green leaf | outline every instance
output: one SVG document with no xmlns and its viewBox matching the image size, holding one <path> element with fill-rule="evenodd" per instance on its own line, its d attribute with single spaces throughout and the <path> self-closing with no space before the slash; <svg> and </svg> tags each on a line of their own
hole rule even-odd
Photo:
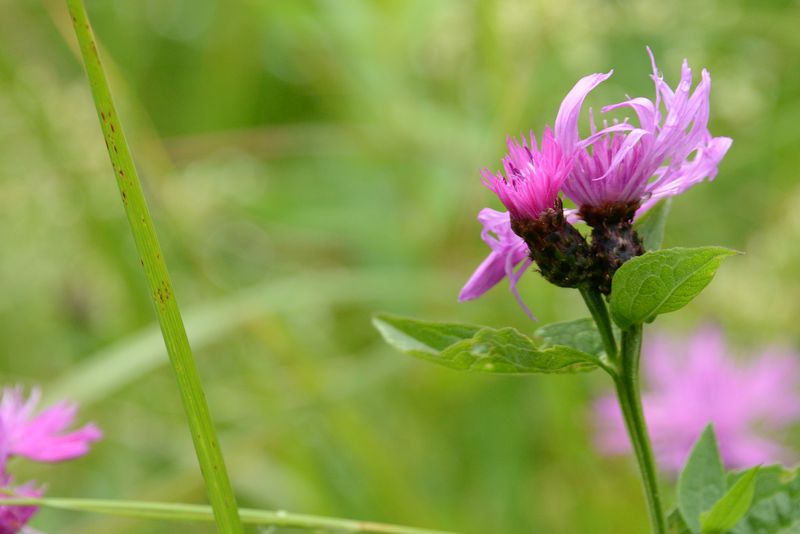
<svg viewBox="0 0 800 534">
<path fill-rule="evenodd" d="M 800 478 L 797 471 L 788 471 L 780 466 L 768 466 L 760 469 L 756 477 L 753 501 L 747 514 L 735 527 L 729 531 L 733 534 L 760 534 L 764 533 L 777 534 L 800 534 Z M 734 481 L 743 475 L 738 473 L 730 477 Z"/>
<path fill-rule="evenodd" d="M 733 485 L 721 499 L 717 501 L 709 511 L 701 514 L 700 519 L 701 532 L 704 534 L 725 533 L 735 526 L 745 515 L 750 507 L 754 496 L 756 476 L 760 466 L 747 470 Z"/>
<path fill-rule="evenodd" d="M 373 323 L 388 343 L 403 353 L 436 363 L 453 369 L 485 372 L 499 374 L 569 373 L 594 370 L 601 363 L 597 356 L 580 351 L 571 347 L 559 345 L 537 348 L 532 339 L 511 328 L 498 329 L 464 324 L 430 322 L 384 314 L 373 317 Z"/>
<path fill-rule="evenodd" d="M 722 260 L 739 252 L 722 247 L 674 248 L 648 252 L 625 263 L 617 272 L 612 281 L 612 289 L 610 301 L 611 315 L 619 327 L 624 329 L 632 325 L 653 321 L 657 315 L 677 310 L 683 307 L 702 291 L 712 279 Z"/>
<path fill-rule="evenodd" d="M 693 534 L 689 528 L 681 515 L 679 510 L 676 508 L 669 513 L 667 520 L 669 532 L 672 534 Z"/>
<path fill-rule="evenodd" d="M 475 325 L 456 323 L 432 322 L 418 320 L 385 314 L 380 314 L 373 318 L 373 323 L 388 343 L 402 352 L 423 358 L 440 352 L 460 341 L 470 339 L 484 327 Z"/>
<path fill-rule="evenodd" d="M 671 205 L 671 198 L 667 198 L 657 203 L 644 214 L 635 221 L 634 228 L 641 239 L 646 250 L 656 250 L 661 248 L 665 231 L 667 217 L 668 217 Z"/>
<path fill-rule="evenodd" d="M 601 337 L 592 318 L 584 318 L 577 320 L 553 323 L 543 326 L 536 331 L 535 335 L 543 340 L 544 345 L 551 346 L 567 346 L 585 353 L 594 355 L 599 357 L 605 353 Z"/>
<path fill-rule="evenodd" d="M 709 509 L 725 494 L 727 487 L 724 468 L 720 456 L 713 428 L 709 425 L 694 446 L 687 462 L 679 477 L 678 484 L 678 508 L 685 522 L 693 533 L 700 532 L 700 514 Z"/>
</svg>

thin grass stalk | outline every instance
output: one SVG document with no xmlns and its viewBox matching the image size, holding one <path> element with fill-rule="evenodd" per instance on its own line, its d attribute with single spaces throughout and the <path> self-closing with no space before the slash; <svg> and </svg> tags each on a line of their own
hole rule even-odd
<svg viewBox="0 0 800 534">
<path fill-rule="evenodd" d="M 78 512 L 86 512 L 126 517 L 131 517 L 182 522 L 203 522 L 214 521 L 214 516 L 210 506 L 179 503 L 117 500 L 54 498 L 9 497 L 3 499 L 3 505 L 34 505 Z M 292 513 L 284 511 L 275 511 L 241 508 L 240 512 L 243 523 L 264 526 L 303 529 L 310 529 L 326 532 L 405 534 L 456 534 L 449 531 L 441 531 L 384 523 Z"/>
<path fill-rule="evenodd" d="M 219 531 L 227 534 L 243 532 L 234 495 L 203 390 L 165 262 L 137 172 L 115 108 L 105 72 L 102 66 L 92 30 L 83 0 L 66 0 L 79 44 L 100 123 L 121 197 L 149 287 L 168 354 L 175 373 L 198 460 Z"/>
</svg>

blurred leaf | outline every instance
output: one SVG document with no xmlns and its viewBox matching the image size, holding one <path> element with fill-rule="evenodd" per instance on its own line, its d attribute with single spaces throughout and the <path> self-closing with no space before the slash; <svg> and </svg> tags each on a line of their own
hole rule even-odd
<svg viewBox="0 0 800 534">
<path fill-rule="evenodd" d="M 653 321 L 657 315 L 680 309 L 693 299 L 709 284 L 722 260 L 739 253 L 730 249 L 712 246 L 696 248 L 674 248 L 648 252 L 623 264 L 613 278 L 610 304 L 612 317 L 620 328 L 626 328 L 632 325 Z"/>
<path fill-rule="evenodd" d="M 347 271 L 346 270 L 308 272 L 270 280 L 212 301 L 187 308 L 184 314 L 188 335 L 195 350 L 208 346 L 271 312 L 297 312 L 342 301 L 355 301 L 372 298 L 413 297 L 417 289 L 398 294 L 388 280 L 402 280 L 404 285 L 410 287 L 425 287 L 426 281 L 417 275 L 394 271 L 386 272 L 371 270 Z M 101 400 L 168 362 L 165 348 L 157 325 L 153 324 L 84 358 L 47 387 L 47 399 L 52 402 L 65 397 L 84 405 Z"/>
<path fill-rule="evenodd" d="M 725 533 L 735 526 L 746 514 L 753 500 L 755 485 L 755 478 L 759 470 L 760 465 L 747 471 L 740 477 L 720 500 L 716 502 L 710 510 L 701 514 L 700 521 L 701 530 L 704 534 L 709 533 Z"/>
<path fill-rule="evenodd" d="M 712 425 L 708 425 L 694 446 L 687 462 L 679 477 L 678 484 L 678 507 L 684 520 L 693 533 L 700 532 L 700 516 L 704 511 L 708 510 L 725 494 L 726 488 L 725 473 Z"/>
<path fill-rule="evenodd" d="M 797 471 L 787 471 L 781 466 L 775 465 L 760 469 L 755 478 L 754 496 L 749 510 L 743 519 L 729 531 L 733 534 L 751 534 L 768 533 L 795 534 L 800 532 L 800 479 L 797 475 Z M 739 473 L 730 476 L 732 482 L 746 475 Z"/>
<path fill-rule="evenodd" d="M 380 314 L 373 319 L 373 323 L 388 343 L 403 353 L 459 370 L 480 371 L 499 374 L 560 373 L 589 371 L 601 364 L 597 357 L 566 346 L 552 346 L 539 350 L 530 338 L 511 328 L 497 329 L 472 325 L 423 321 L 384 314 Z"/>
<path fill-rule="evenodd" d="M 584 318 L 576 320 L 552 323 L 539 328 L 535 333 L 537 337 L 541 338 L 545 346 L 566 346 L 588 354 L 599 356 L 605 353 L 602 341 L 594 321 L 590 318 Z"/>
<path fill-rule="evenodd" d="M 681 515 L 679 510 L 675 507 L 670 513 L 667 519 L 668 524 L 669 532 L 673 534 L 691 534 L 691 531 Z"/>
<path fill-rule="evenodd" d="M 672 199 L 667 198 L 657 203 L 644 214 L 635 221 L 634 228 L 641 239 L 646 250 L 656 250 L 660 249 L 662 244 L 668 215 L 670 210 Z"/>
</svg>

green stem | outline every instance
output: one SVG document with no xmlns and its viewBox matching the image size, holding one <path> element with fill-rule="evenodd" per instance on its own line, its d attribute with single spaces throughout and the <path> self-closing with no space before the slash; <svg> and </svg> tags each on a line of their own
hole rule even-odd
<svg viewBox="0 0 800 534">
<path fill-rule="evenodd" d="M 46 498 L 13 497 L 3 499 L 3 506 L 22 505 L 33 505 L 73 511 L 168 521 L 214 521 L 214 514 L 208 506 L 177 503 L 113 500 Z M 240 512 L 243 523 L 263 526 L 311 529 L 327 532 L 365 532 L 393 534 L 455 534 L 449 532 L 417 528 L 383 523 L 291 513 L 283 511 L 273 511 L 242 508 Z"/>
<path fill-rule="evenodd" d="M 227 473 L 212 421 L 167 269 L 135 166 L 116 111 L 83 0 L 66 0 L 77 37 L 109 155 L 126 213 L 150 290 L 168 354 L 174 369 L 196 452 L 218 528 L 222 533 L 243 533 L 233 491 Z"/>
<path fill-rule="evenodd" d="M 647 502 L 653 534 L 666 534 L 667 530 L 658 484 L 656 466 L 642 407 L 639 379 L 639 364 L 642 335 L 642 325 L 636 325 L 622 331 L 619 373 L 615 378 L 616 392 L 623 416 L 638 464 Z"/>
<path fill-rule="evenodd" d="M 580 292 L 595 322 L 601 337 L 606 353 L 608 360 L 615 365 L 617 358 L 617 349 L 616 342 L 606 305 L 600 292 L 594 289 L 585 288 L 581 288 Z"/>
</svg>

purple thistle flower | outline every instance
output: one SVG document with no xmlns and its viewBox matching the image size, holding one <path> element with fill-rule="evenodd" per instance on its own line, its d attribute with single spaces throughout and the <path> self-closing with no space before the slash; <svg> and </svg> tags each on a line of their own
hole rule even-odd
<svg viewBox="0 0 800 534">
<path fill-rule="evenodd" d="M 37 487 L 30 482 L 20 486 L 13 487 L 11 478 L 3 475 L 0 479 L 0 534 L 14 534 L 22 530 L 39 509 L 35 506 L 3 506 L 1 501 L 5 498 L 16 497 L 28 497 L 37 498 L 42 496 L 43 490 Z"/>
<path fill-rule="evenodd" d="M 539 150 L 533 132 L 530 133 L 530 145 L 523 136 L 520 143 L 509 137 L 507 141 L 509 152 L 503 159 L 505 176 L 501 173 L 494 174 L 486 168 L 482 170 L 485 185 L 494 192 L 509 211 L 512 218 L 522 220 L 534 220 L 539 218 L 545 211 L 554 207 L 557 203 L 560 190 L 570 170 L 572 163 L 570 159 L 564 156 L 550 129 L 546 128 L 542 139 L 541 150 Z"/>
<path fill-rule="evenodd" d="M 639 120 L 639 128 L 625 121 L 598 129 L 592 118 L 590 136 L 581 140 L 578 121 L 584 100 L 595 87 L 610 77 L 613 72 L 592 74 L 579 80 L 562 102 L 555 122 L 555 136 L 546 129 L 540 152 L 532 135 L 529 143 L 509 140 L 509 153 L 504 159 L 505 176 L 483 170 L 484 183 L 498 195 L 511 214 L 483 210 L 479 219 L 484 227 L 481 235 L 492 251 L 464 286 L 459 297 L 461 301 L 477 298 L 507 276 L 516 299 L 522 301 L 515 286 L 529 264 L 518 268 L 525 259 L 525 246 L 535 256 L 542 233 L 542 229 L 519 223 L 532 221 L 553 207 L 552 223 L 545 230 L 561 229 L 559 254 L 584 247 L 565 224 L 555 221 L 555 215 L 561 213 L 559 187 L 580 209 L 563 212 L 570 223 L 581 216 L 592 228 L 591 255 L 595 257 L 591 282 L 601 293 L 609 294 L 613 274 L 627 260 L 644 252 L 643 246 L 632 226 L 632 220 L 663 198 L 679 194 L 698 182 L 715 177 L 718 165 L 733 141 L 725 137 L 712 137 L 707 128 L 709 109 L 710 75 L 703 69 L 699 85 L 691 92 L 692 74 L 687 62 L 683 64 L 681 82 L 673 91 L 659 74 L 652 53 L 648 47 L 656 90 L 655 101 L 640 97 L 602 108 L 604 112 L 623 107 L 632 107 Z M 548 268 L 537 261 L 544 277 L 558 285 L 573 287 L 586 282 L 579 280 L 579 268 L 569 272 L 564 284 L 557 280 L 567 261 Z M 576 258 L 580 265 L 585 258 Z"/>
<path fill-rule="evenodd" d="M 39 462 L 55 462 L 82 456 L 88 452 L 90 444 L 102 437 L 101 431 L 91 423 L 71 432 L 64 432 L 71 425 L 76 415 L 77 405 L 66 402 L 57 403 L 41 411 L 38 415 L 33 415 L 41 397 L 41 391 L 37 388 L 32 389 L 30 396 L 25 400 L 22 387 L 4 388 L 0 396 L 0 452 L 3 460 L 9 456 L 22 456 Z"/>
<path fill-rule="evenodd" d="M 645 377 L 650 389 L 643 396 L 644 411 L 659 466 L 675 473 L 682 468 L 694 443 L 708 424 L 713 424 L 719 442 L 722 458 L 728 468 L 741 468 L 761 463 L 790 462 L 797 457 L 777 442 L 777 436 L 800 418 L 800 371 L 797 354 L 774 348 L 765 349 L 750 361 L 737 361 L 731 358 L 721 332 L 715 328 L 707 327 L 699 330 L 684 344 L 662 336 L 656 336 L 646 342 L 643 357 Z M 597 423 L 596 443 L 600 451 L 609 454 L 623 454 L 631 450 L 619 408 L 613 395 L 597 399 L 594 408 L 594 416 Z"/>
<path fill-rule="evenodd" d="M 495 193 L 508 210 L 506 214 L 486 209 L 481 212 L 479 219 L 484 225 L 483 238 L 493 251 L 473 275 L 461 291 L 460 301 L 478 297 L 504 277 L 508 275 L 513 294 L 527 314 L 534 319 L 517 292 L 515 284 L 532 261 L 536 261 L 540 273 L 549 281 L 562 287 L 577 287 L 585 281 L 588 271 L 588 246 L 582 236 L 567 221 L 559 196 L 560 189 L 570 170 L 572 160 L 565 156 L 555 139 L 551 130 L 546 127 L 540 149 L 532 132 L 529 141 L 523 137 L 520 142 L 508 138 L 509 153 L 503 159 L 504 173 L 494 174 L 486 168 L 482 172 L 485 185 Z M 521 268 L 514 270 L 522 262 Z"/>
<path fill-rule="evenodd" d="M 683 62 L 680 84 L 673 91 L 659 73 L 652 53 L 649 49 L 656 92 L 655 102 L 641 96 L 603 107 L 603 113 L 626 106 L 634 110 L 640 126 L 635 127 L 626 121 L 598 129 L 590 112 L 591 136 L 581 140 L 577 125 L 581 108 L 588 93 L 612 75 L 613 71 L 603 74 L 594 74 L 581 79 L 562 102 L 555 124 L 555 134 L 564 151 L 576 155 L 570 175 L 563 185 L 563 192 L 580 207 L 598 207 L 611 203 L 643 205 L 640 213 L 662 198 L 679 194 L 702 180 L 715 178 L 718 165 L 732 143 L 728 137 L 712 137 L 707 128 L 709 116 L 710 74 L 703 68 L 700 82 L 692 93 L 692 73 L 687 61 Z"/>
</svg>

